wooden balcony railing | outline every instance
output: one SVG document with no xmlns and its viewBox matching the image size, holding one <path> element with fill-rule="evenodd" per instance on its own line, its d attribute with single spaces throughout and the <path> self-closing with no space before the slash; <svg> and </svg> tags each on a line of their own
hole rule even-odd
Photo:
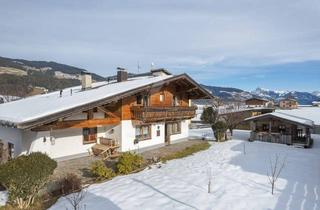
<svg viewBox="0 0 320 210">
<path fill-rule="evenodd" d="M 144 107 L 140 106 L 132 106 L 131 109 L 134 121 L 135 120 L 139 120 L 145 122 L 169 121 L 174 120 L 179 120 L 190 119 L 194 117 L 195 115 L 196 107 L 194 106 L 190 107 L 184 106 L 164 107 L 148 106 Z"/>
</svg>

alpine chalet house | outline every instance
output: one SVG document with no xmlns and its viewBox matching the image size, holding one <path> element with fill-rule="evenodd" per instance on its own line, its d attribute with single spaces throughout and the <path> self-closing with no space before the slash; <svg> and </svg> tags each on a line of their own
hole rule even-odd
<svg viewBox="0 0 320 210">
<path fill-rule="evenodd" d="M 245 99 L 245 103 L 246 107 L 250 108 L 265 107 L 270 107 L 270 108 L 274 106 L 273 102 L 265 99 L 257 98 L 254 97 L 246 100 Z"/>
<path fill-rule="evenodd" d="M 60 160 L 74 158 L 90 154 L 92 148 L 97 149 L 103 145 L 118 144 L 118 151 L 127 151 L 164 145 L 188 138 L 189 122 L 195 115 L 196 108 L 191 105 L 191 99 L 213 99 L 214 97 L 186 74 L 174 75 L 163 69 L 153 70 L 147 73 L 136 75 L 128 74 L 124 69 L 120 69 L 115 77 L 110 77 L 104 82 L 92 83 L 90 73 L 82 72 L 82 86 L 69 88 L 59 91 L 34 96 L 0 105 L 0 151 L 7 151 L 7 156 L 12 157 L 37 151 L 47 153 L 50 157 Z"/>
<path fill-rule="evenodd" d="M 288 99 L 284 99 L 280 100 L 279 105 L 280 108 L 283 109 L 297 109 L 299 104 L 298 104 L 297 100 L 296 100 L 292 98 L 286 98 Z"/>
</svg>

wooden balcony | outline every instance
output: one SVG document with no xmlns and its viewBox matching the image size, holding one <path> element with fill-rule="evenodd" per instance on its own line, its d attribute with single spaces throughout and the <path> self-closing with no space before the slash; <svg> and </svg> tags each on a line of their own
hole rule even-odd
<svg viewBox="0 0 320 210">
<path fill-rule="evenodd" d="M 164 107 L 148 106 L 144 107 L 140 106 L 133 106 L 132 108 L 131 106 L 132 115 L 134 120 L 139 120 L 145 122 L 149 122 L 168 121 L 181 120 L 190 119 L 194 117 L 195 115 L 196 107 L 194 106 L 190 107 L 184 106 Z"/>
</svg>

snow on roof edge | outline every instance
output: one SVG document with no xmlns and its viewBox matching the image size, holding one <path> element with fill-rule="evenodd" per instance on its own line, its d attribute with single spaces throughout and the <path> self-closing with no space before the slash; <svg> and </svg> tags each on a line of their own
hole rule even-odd
<svg viewBox="0 0 320 210">
<path fill-rule="evenodd" d="M 249 121 L 255 119 L 256 119 L 267 116 L 272 116 L 287 120 L 293 122 L 310 126 L 314 126 L 314 121 L 313 121 L 309 119 L 304 118 L 279 112 L 271 112 L 273 113 L 268 113 L 251 117 L 245 119 L 245 121 Z"/>
</svg>

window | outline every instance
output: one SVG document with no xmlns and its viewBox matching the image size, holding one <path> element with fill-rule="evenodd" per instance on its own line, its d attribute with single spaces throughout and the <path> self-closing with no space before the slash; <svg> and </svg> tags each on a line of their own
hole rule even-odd
<svg viewBox="0 0 320 210">
<path fill-rule="evenodd" d="M 97 127 L 93 127 L 95 128 L 83 128 L 83 144 L 96 143 L 97 141 Z"/>
<path fill-rule="evenodd" d="M 297 136 L 298 138 L 302 138 L 303 136 L 303 130 L 301 129 L 297 129 Z"/>
<path fill-rule="evenodd" d="M 267 124 L 263 124 L 262 126 L 262 130 L 265 131 L 269 131 L 269 125 Z"/>
<path fill-rule="evenodd" d="M 160 126 L 157 126 L 157 133 L 156 131 L 157 136 L 160 136 Z"/>
<path fill-rule="evenodd" d="M 279 125 L 279 132 L 281 133 L 285 133 L 286 129 L 286 126 L 284 125 Z"/>
<path fill-rule="evenodd" d="M 176 122 L 172 124 L 174 125 L 173 126 L 172 130 L 173 134 L 177 134 L 181 133 L 181 122 Z"/>
<path fill-rule="evenodd" d="M 180 134 L 181 132 L 181 122 L 176 122 L 168 124 L 168 127 L 170 134 Z"/>
<path fill-rule="evenodd" d="M 136 101 L 137 105 L 142 105 L 142 96 L 141 95 L 137 95 L 136 97 Z"/>
<path fill-rule="evenodd" d="M 160 93 L 160 102 L 164 102 L 164 97 L 165 99 L 164 93 Z"/>
<path fill-rule="evenodd" d="M 173 98 L 172 105 L 175 106 L 179 106 L 179 98 L 177 96 L 173 96 Z"/>
<path fill-rule="evenodd" d="M 151 139 L 151 125 L 143 125 L 141 126 L 136 126 L 136 136 L 135 134 L 136 139 L 140 140 L 144 140 Z"/>
</svg>

